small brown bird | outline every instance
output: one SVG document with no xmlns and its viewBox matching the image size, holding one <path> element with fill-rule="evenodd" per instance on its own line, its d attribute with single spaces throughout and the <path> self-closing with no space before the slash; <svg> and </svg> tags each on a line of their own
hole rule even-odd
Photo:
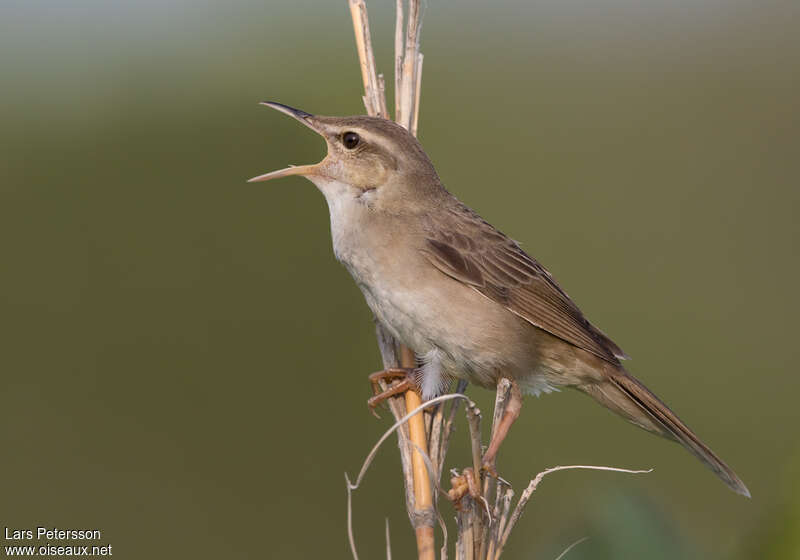
<svg viewBox="0 0 800 560">
<path fill-rule="evenodd" d="M 392 121 L 366 116 L 338 117 L 316 116 L 281 104 L 269 102 L 263 104 L 290 115 L 322 136 L 327 141 L 328 155 L 318 164 L 291 167 L 249 179 L 254 182 L 301 174 L 313 182 L 323 194 L 329 206 L 334 253 L 352 275 L 376 317 L 395 338 L 415 352 L 421 366 L 412 379 L 427 399 L 442 391 L 451 375 L 491 389 L 504 377 L 512 381 L 512 401 L 484 457 L 484 465 L 491 470 L 499 447 L 521 408 L 522 395 L 548 393 L 563 387 L 576 388 L 636 425 L 682 444 L 736 492 L 749 497 L 747 486 L 664 403 L 624 369 L 620 360 L 628 357 L 609 337 L 592 325 L 544 267 L 444 188 L 433 166 L 417 139 Z"/>
</svg>

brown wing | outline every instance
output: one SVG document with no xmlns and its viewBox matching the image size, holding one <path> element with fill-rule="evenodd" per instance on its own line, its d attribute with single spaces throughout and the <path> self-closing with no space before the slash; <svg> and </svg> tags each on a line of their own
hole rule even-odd
<svg viewBox="0 0 800 560">
<path fill-rule="evenodd" d="M 447 210 L 449 218 L 429 228 L 424 253 L 433 265 L 444 273 L 472 287 L 534 325 L 574 345 L 613 363 L 617 363 L 617 358 L 627 358 L 624 352 L 604 334 L 587 320 L 565 292 L 559 287 L 546 269 L 522 250 L 518 244 L 494 228 L 465 206 L 459 205 Z"/>
</svg>

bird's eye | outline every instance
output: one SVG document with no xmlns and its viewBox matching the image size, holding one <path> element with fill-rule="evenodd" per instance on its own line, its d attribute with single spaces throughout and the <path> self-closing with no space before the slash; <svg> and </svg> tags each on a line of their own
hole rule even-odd
<svg viewBox="0 0 800 560">
<path fill-rule="evenodd" d="M 353 149 L 360 143 L 360 138 L 358 134 L 354 132 L 350 131 L 351 132 L 345 132 L 342 139 L 344 146 L 348 149 Z"/>
</svg>

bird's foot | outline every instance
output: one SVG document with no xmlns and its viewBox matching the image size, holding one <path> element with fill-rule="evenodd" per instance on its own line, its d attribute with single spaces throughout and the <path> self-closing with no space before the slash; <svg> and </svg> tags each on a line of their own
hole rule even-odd
<svg viewBox="0 0 800 560">
<path fill-rule="evenodd" d="M 414 368 L 387 368 L 387 369 L 375 372 L 369 375 L 368 378 L 371 382 L 374 396 L 368 399 L 367 403 L 374 415 L 378 416 L 375 411 L 376 407 L 389 398 L 407 391 L 416 389 L 416 384 L 414 380 Z M 384 381 L 388 383 L 394 380 L 400 380 L 399 382 L 389 386 L 386 390 L 382 390 L 378 381 Z"/>
<path fill-rule="evenodd" d="M 468 495 L 477 502 L 484 501 L 480 488 L 481 488 L 480 481 L 478 477 L 472 468 L 466 467 L 461 474 L 457 476 L 455 469 L 453 472 L 454 476 L 451 477 L 451 488 L 447 494 L 456 509 L 461 509 L 461 501 L 463 497 Z"/>
<path fill-rule="evenodd" d="M 487 475 L 495 479 L 499 479 L 500 478 L 497 472 L 496 467 L 496 462 L 492 459 L 488 459 L 484 456 L 481 467 L 481 471 Z"/>
</svg>

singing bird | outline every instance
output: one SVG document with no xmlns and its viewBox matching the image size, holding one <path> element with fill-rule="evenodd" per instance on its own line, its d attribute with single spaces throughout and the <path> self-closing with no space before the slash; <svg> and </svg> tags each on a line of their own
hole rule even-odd
<svg viewBox="0 0 800 560">
<path fill-rule="evenodd" d="M 444 390 L 448 377 L 457 377 L 486 388 L 493 388 L 504 377 L 512 382 L 511 401 L 484 456 L 484 465 L 491 471 L 500 445 L 520 411 L 523 393 L 537 395 L 568 387 L 576 388 L 639 427 L 682 444 L 735 492 L 749 497 L 749 491 L 739 477 L 655 395 L 625 370 L 621 362 L 627 355 L 607 336 L 591 323 L 539 262 L 446 190 L 419 141 L 402 126 L 381 118 L 362 116 L 339 117 L 317 116 L 274 102 L 262 103 L 294 118 L 326 139 L 328 155 L 318 164 L 293 166 L 252 178 L 250 183 L 295 175 L 305 176 L 319 188 L 328 203 L 334 254 L 355 279 L 376 319 L 400 342 L 415 352 L 420 367 L 409 373 L 405 386 L 415 386 L 427 400 Z"/>
</svg>

